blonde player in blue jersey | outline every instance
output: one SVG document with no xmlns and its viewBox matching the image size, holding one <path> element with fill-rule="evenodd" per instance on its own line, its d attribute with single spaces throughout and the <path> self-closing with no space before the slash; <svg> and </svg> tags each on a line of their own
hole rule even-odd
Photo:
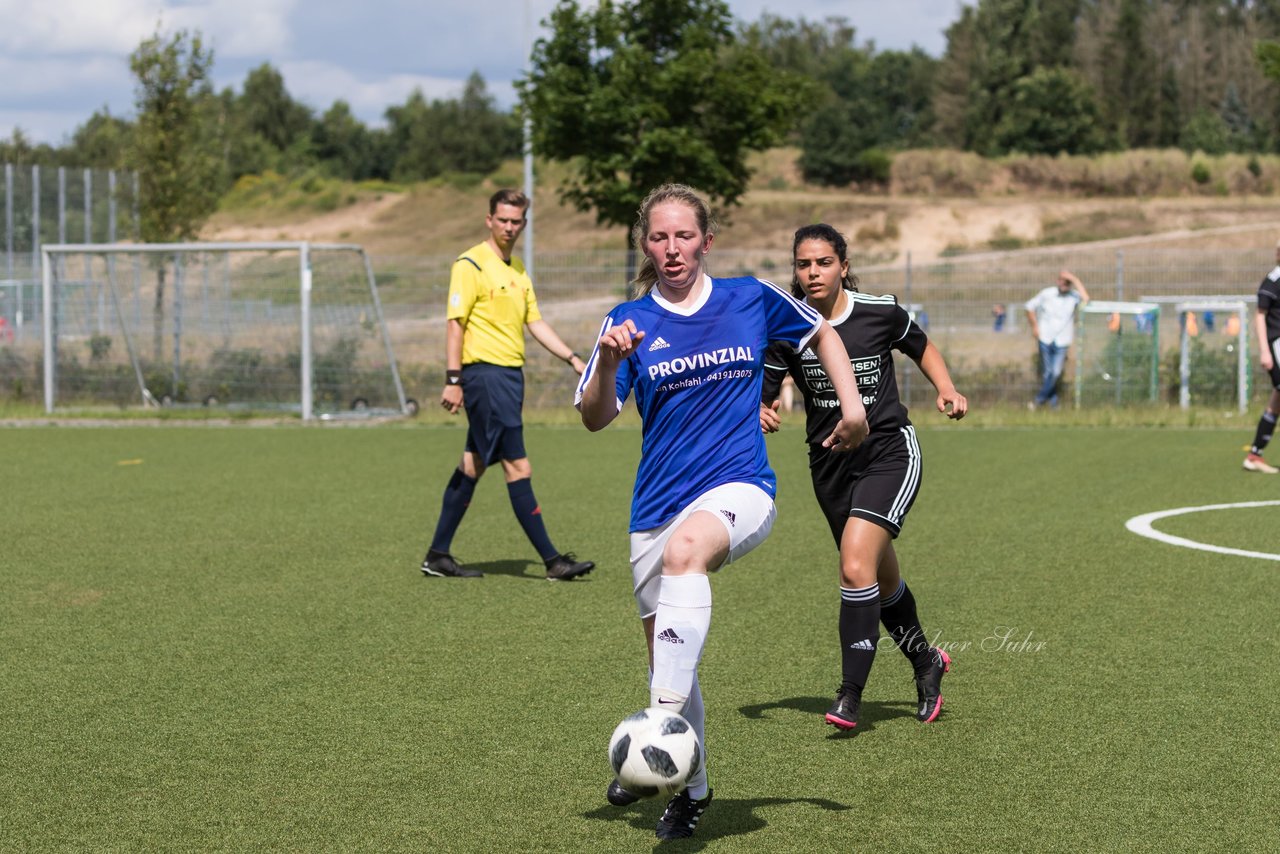
<svg viewBox="0 0 1280 854">
<path fill-rule="evenodd" d="M 588 429 L 596 432 L 613 421 L 632 392 L 643 422 L 642 452 L 633 492 L 630 545 L 634 590 L 648 648 L 651 671 L 649 703 L 684 714 L 706 748 L 704 705 L 696 673 L 710 624 L 712 596 L 707 574 L 743 556 L 765 540 L 774 520 L 775 475 L 769 466 L 759 422 L 764 350 L 774 340 L 817 353 L 838 397 L 840 415 L 823 444 L 834 451 L 852 451 L 867 434 L 866 415 L 842 341 L 819 314 L 777 286 L 753 277 L 711 278 L 703 267 L 715 230 L 707 203 L 689 187 L 670 183 L 652 191 L 642 204 L 631 238 L 645 256 L 635 283 L 640 296 L 609 311 L 574 400 Z M 655 830 L 660 840 L 690 837 L 711 799 L 705 764 L 670 801 Z M 607 788 L 608 801 L 621 807 L 638 799 L 614 781 Z"/>
</svg>

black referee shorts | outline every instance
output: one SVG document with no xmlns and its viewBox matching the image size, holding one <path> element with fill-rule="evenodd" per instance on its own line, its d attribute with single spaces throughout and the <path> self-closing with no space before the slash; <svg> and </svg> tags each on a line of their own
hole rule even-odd
<svg viewBox="0 0 1280 854">
<path fill-rule="evenodd" d="M 885 528 L 895 539 L 918 493 L 921 476 L 921 455 L 913 426 L 907 425 L 897 431 L 872 435 L 852 454 L 834 453 L 819 446 L 811 447 L 810 466 L 814 491 L 838 547 L 847 521 L 852 516 L 868 520 Z"/>
<path fill-rule="evenodd" d="M 503 460 L 519 460 L 527 456 L 523 440 L 522 415 L 524 385 L 522 369 L 481 363 L 463 365 L 461 384 L 469 426 L 465 449 L 479 457 L 486 467 Z"/>
</svg>

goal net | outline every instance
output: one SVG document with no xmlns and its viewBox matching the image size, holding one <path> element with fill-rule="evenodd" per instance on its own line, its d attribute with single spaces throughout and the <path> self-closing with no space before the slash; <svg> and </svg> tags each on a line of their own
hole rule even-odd
<svg viewBox="0 0 1280 854">
<path fill-rule="evenodd" d="M 201 406 L 300 412 L 303 420 L 354 411 L 412 413 L 417 404 L 404 395 L 370 262 L 360 246 L 282 242 L 268 243 L 104 244 L 42 246 L 44 408 L 110 404 Z"/>
<path fill-rule="evenodd" d="M 1162 304 L 1176 321 L 1179 345 L 1177 351 L 1165 355 L 1166 372 L 1177 377 L 1178 406 L 1187 410 L 1192 405 L 1235 405 L 1240 413 L 1248 411 L 1252 382 L 1251 360 L 1249 344 L 1251 309 L 1256 297 L 1249 295 L 1232 296 L 1200 296 L 1144 297 L 1143 302 Z"/>
<path fill-rule="evenodd" d="M 1122 405 L 1153 402 L 1159 400 L 1159 306 L 1146 303 L 1091 301 L 1079 311 L 1077 325 L 1077 348 L 1074 402 L 1076 407 L 1101 404 Z"/>
</svg>

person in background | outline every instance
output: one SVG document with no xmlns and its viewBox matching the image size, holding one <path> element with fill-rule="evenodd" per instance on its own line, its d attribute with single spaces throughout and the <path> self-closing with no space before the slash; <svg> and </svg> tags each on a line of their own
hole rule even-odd
<svg viewBox="0 0 1280 854">
<path fill-rule="evenodd" d="M 1245 471 L 1268 474 L 1280 473 L 1280 469 L 1266 462 L 1262 455 L 1273 435 L 1277 419 L 1280 414 L 1280 349 L 1276 346 L 1280 337 L 1280 241 L 1275 248 L 1276 266 L 1262 279 L 1257 291 L 1257 307 L 1253 324 L 1259 351 L 1259 365 L 1268 373 L 1272 388 L 1269 399 L 1256 428 L 1254 438 L 1242 465 Z"/>
<path fill-rule="evenodd" d="M 531 280 L 519 258 L 512 257 L 515 244 L 527 223 L 528 198 L 516 190 L 503 189 L 491 196 L 486 224 L 489 238 L 465 251 L 453 265 L 447 306 L 446 383 L 441 395 L 441 406 L 454 415 L 465 407 L 469 427 L 462 457 L 446 486 L 434 536 L 421 568 L 424 575 L 442 577 L 480 577 L 482 572 L 462 566 L 450 552 L 453 538 L 470 503 L 476 484 L 488 467 L 501 462 L 512 508 L 520 525 L 544 563 L 548 580 L 570 580 L 590 572 L 595 564 L 558 551 L 550 539 L 531 482 L 532 471 L 523 440 L 522 412 L 524 389 L 525 327 L 537 342 L 580 375 L 586 365 L 540 315 Z"/>
<path fill-rule="evenodd" d="M 1073 338 L 1076 306 L 1088 304 L 1089 296 L 1081 280 L 1067 269 L 1061 269 L 1055 285 L 1042 290 L 1026 303 L 1025 308 L 1032 336 L 1038 343 L 1041 372 L 1041 386 L 1034 399 L 1028 406 L 1033 409 L 1046 404 L 1056 409 L 1059 402 L 1058 386 L 1062 376 L 1068 351 Z"/>
</svg>

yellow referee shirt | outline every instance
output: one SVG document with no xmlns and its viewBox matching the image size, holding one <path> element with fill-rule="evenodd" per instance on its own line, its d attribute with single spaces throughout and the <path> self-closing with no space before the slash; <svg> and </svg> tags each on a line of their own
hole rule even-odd
<svg viewBox="0 0 1280 854">
<path fill-rule="evenodd" d="M 448 300 L 447 319 L 458 319 L 464 326 L 462 365 L 480 362 L 502 366 L 521 367 L 525 361 L 524 324 L 541 319 L 531 281 L 519 257 L 513 257 L 509 266 L 485 241 L 465 251 L 453 265 Z"/>
</svg>

